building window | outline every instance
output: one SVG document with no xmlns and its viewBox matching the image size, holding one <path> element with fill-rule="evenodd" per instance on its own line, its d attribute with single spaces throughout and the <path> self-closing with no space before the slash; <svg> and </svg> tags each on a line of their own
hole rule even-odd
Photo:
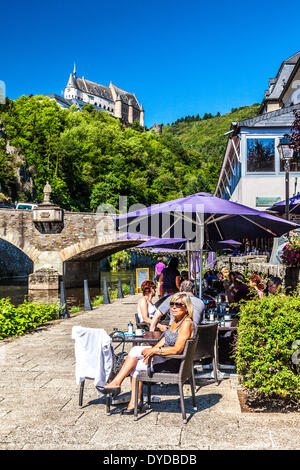
<svg viewBox="0 0 300 470">
<path fill-rule="evenodd" d="M 275 172 L 275 140 L 266 138 L 260 138 L 258 139 L 247 139 L 247 172 Z"/>
<path fill-rule="evenodd" d="M 293 172 L 300 172 L 300 152 L 296 153 L 294 153 L 294 155 L 291 161 L 290 162 L 290 171 Z M 280 162 L 280 171 L 283 172 L 285 171 L 284 167 L 284 163 L 281 159 Z"/>
</svg>

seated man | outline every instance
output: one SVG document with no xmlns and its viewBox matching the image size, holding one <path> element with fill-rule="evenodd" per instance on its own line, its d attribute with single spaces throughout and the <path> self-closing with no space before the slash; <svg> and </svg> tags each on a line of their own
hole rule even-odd
<svg viewBox="0 0 300 470">
<path fill-rule="evenodd" d="M 181 283 L 180 288 L 180 292 L 186 293 L 191 299 L 194 309 L 193 318 L 194 324 L 198 325 L 202 322 L 204 314 L 205 306 L 204 302 L 199 298 L 194 295 L 194 283 L 188 280 L 186 280 Z M 158 321 L 166 316 L 169 317 L 169 326 L 173 322 L 172 314 L 170 314 L 170 310 L 169 303 L 172 296 L 168 296 L 159 306 L 156 311 L 152 319 L 150 327 L 150 331 L 154 331 L 156 327 L 162 331 L 167 331 L 167 325 L 164 325 Z"/>
</svg>

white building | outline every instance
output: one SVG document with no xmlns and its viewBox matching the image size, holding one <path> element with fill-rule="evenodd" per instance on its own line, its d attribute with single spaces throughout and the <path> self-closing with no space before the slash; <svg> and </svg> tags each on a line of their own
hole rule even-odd
<svg viewBox="0 0 300 470">
<path fill-rule="evenodd" d="M 243 121 L 232 123 L 228 136 L 228 141 L 219 178 L 215 192 L 215 195 L 255 208 L 263 210 L 277 202 L 285 199 L 285 180 L 284 165 L 280 160 L 277 147 L 281 138 L 289 132 L 295 119 L 293 110 L 300 110 L 300 51 L 282 63 L 275 79 L 269 80 L 269 89 L 265 94 L 258 116 Z M 290 196 L 300 191 L 300 155 L 295 154 L 290 166 Z"/>
</svg>

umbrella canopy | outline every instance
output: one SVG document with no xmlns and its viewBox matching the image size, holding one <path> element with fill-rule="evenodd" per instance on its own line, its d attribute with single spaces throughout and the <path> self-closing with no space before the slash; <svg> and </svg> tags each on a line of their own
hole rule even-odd
<svg viewBox="0 0 300 470">
<path fill-rule="evenodd" d="M 186 250 L 184 249 L 180 249 L 162 248 L 153 248 L 149 250 L 151 251 L 149 252 L 154 253 L 182 253 L 182 254 L 186 252 Z"/>
<path fill-rule="evenodd" d="M 186 241 L 188 241 L 184 238 L 158 238 L 152 237 L 151 239 L 145 242 L 140 245 L 138 245 L 138 248 L 142 248 L 153 247 L 179 249 L 185 250 Z"/>
<path fill-rule="evenodd" d="M 300 227 L 299 225 L 276 216 L 259 211 L 237 203 L 222 199 L 207 193 L 198 193 L 193 195 L 158 204 L 122 215 L 116 217 L 118 226 L 124 228 L 129 227 L 133 232 L 138 231 L 157 237 L 179 238 L 179 234 L 189 240 L 194 240 L 196 235 L 196 225 L 204 225 L 206 241 L 220 241 L 230 239 L 233 234 L 239 239 L 245 238 L 252 239 L 262 237 L 276 237 Z M 189 233 L 184 233 L 186 228 Z"/>
<path fill-rule="evenodd" d="M 213 242 L 212 245 L 213 247 L 216 251 L 221 250 L 232 250 L 241 246 L 242 244 L 243 243 L 233 240 L 223 240 L 221 241 Z"/>
<path fill-rule="evenodd" d="M 223 247 L 223 245 L 238 246 L 242 245 L 242 243 L 234 240 L 224 240 L 217 242 L 218 245 L 222 245 Z"/>
<path fill-rule="evenodd" d="M 298 194 L 290 198 L 289 199 L 289 213 L 298 214 L 300 214 L 300 193 L 298 193 Z M 266 210 L 271 211 L 273 211 L 279 214 L 284 214 L 285 212 L 286 200 L 284 200 L 277 203 L 276 203 L 271 207 Z"/>
<path fill-rule="evenodd" d="M 121 232 L 121 235 L 119 236 L 119 240 L 141 240 L 154 239 L 154 237 L 153 237 L 139 233 L 132 233 L 128 232 L 128 233 Z M 156 238 L 155 239 L 156 241 Z"/>
</svg>

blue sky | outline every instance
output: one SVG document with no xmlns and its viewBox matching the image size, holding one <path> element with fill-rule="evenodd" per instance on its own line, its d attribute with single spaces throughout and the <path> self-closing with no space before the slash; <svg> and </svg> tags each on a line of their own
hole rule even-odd
<svg viewBox="0 0 300 470">
<path fill-rule="evenodd" d="M 109 2 L 91 0 L 85 3 L 77 0 L 27 1 L 15 0 L 1 5 L 1 51 L 0 80 L 5 80 L 7 96 L 13 100 L 24 94 L 62 93 L 76 61 L 77 75 L 108 86 L 110 81 L 127 91 L 134 92 L 145 110 L 145 125 L 151 127 L 155 122 L 166 124 L 186 115 L 229 112 L 231 108 L 261 102 L 269 79 L 275 76 L 282 61 L 300 50 L 300 28 L 295 25 L 300 16 L 300 1 L 233 0 L 215 1 L 192 0 L 128 1 L 116 0 Z"/>
</svg>

